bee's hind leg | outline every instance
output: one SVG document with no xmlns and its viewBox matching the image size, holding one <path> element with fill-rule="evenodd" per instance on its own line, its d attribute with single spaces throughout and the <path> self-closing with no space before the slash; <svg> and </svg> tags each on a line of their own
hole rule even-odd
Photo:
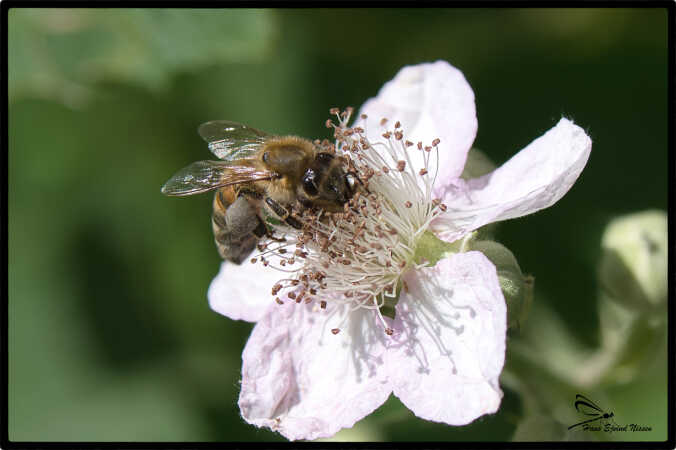
<svg viewBox="0 0 676 450">
<path fill-rule="evenodd" d="M 263 238 L 264 236 L 275 242 L 286 242 L 286 238 L 276 238 L 274 235 L 272 230 L 266 225 L 261 217 L 257 215 L 258 222 L 256 228 L 252 230 L 252 234 L 259 239 Z M 262 199 L 262 195 L 254 190 L 246 189 L 241 189 L 239 192 L 238 197 L 247 197 L 252 199 L 255 201 Z"/>
<path fill-rule="evenodd" d="M 271 198 L 266 196 L 265 201 L 266 203 L 279 218 L 292 228 L 297 229 L 302 229 L 302 224 L 295 218 L 294 218 L 286 208 Z"/>
<path fill-rule="evenodd" d="M 274 236 L 274 232 L 270 228 L 266 226 L 262 219 L 259 216 L 258 219 L 259 223 L 257 227 L 252 233 L 259 239 L 266 237 L 270 240 L 276 242 L 286 242 L 286 239 L 284 237 L 278 238 Z"/>
<path fill-rule="evenodd" d="M 271 237 L 271 233 L 260 218 L 260 217 L 257 216 L 258 221 L 258 225 L 257 226 L 252 232 L 258 239 L 262 238 L 265 236 Z"/>
</svg>

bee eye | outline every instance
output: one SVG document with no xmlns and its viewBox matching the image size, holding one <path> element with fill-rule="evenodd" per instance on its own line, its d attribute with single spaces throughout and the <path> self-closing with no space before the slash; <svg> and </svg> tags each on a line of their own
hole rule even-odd
<svg viewBox="0 0 676 450">
<path fill-rule="evenodd" d="M 357 183 L 357 179 L 352 173 L 348 173 L 345 177 L 346 182 L 350 189 L 350 190 L 354 190 L 355 186 Z"/>
<path fill-rule="evenodd" d="M 315 196 L 319 193 L 315 182 L 315 173 L 312 169 L 308 169 L 303 177 L 302 182 L 303 188 L 307 194 L 311 196 Z"/>
</svg>

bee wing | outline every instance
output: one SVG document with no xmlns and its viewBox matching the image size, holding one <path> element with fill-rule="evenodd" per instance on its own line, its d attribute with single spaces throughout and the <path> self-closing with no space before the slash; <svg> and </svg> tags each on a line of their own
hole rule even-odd
<svg viewBox="0 0 676 450">
<path fill-rule="evenodd" d="M 264 132 L 240 123 L 223 120 L 217 120 L 204 123 L 198 127 L 198 134 L 208 143 L 209 150 L 220 159 L 228 161 L 250 159 L 254 157 L 258 148 L 270 135 Z"/>
<path fill-rule="evenodd" d="M 230 185 L 273 178 L 275 174 L 269 171 L 260 169 L 246 161 L 227 162 L 223 161 L 198 161 L 180 170 L 167 181 L 161 189 L 162 193 L 169 196 L 185 196 L 197 194 Z"/>
</svg>

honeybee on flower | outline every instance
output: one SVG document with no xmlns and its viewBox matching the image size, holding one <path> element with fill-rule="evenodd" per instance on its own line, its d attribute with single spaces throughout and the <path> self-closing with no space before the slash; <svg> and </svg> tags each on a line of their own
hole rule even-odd
<svg viewBox="0 0 676 450">
<path fill-rule="evenodd" d="M 350 127 L 351 111 L 332 111 L 337 119 L 326 124 L 334 130 L 335 142 L 326 149 L 345 159 L 346 171 L 358 177 L 361 186 L 340 212 L 307 209 L 299 213 L 302 229 L 287 235 L 287 242 L 261 247 L 253 257 L 257 263 L 265 262 L 265 271 L 257 264 L 236 266 L 225 263 L 209 288 L 209 303 L 214 310 L 232 318 L 257 322 L 244 350 L 239 408 L 246 422 L 276 430 L 289 439 L 312 439 L 331 436 L 342 428 L 349 427 L 381 405 L 393 393 L 420 418 L 461 426 L 498 409 L 503 394 L 497 381 L 504 363 L 507 310 L 495 266 L 483 253 L 472 249 L 473 231 L 488 223 L 522 216 L 552 205 L 568 191 L 585 166 L 592 144 L 582 129 L 565 119 L 493 172 L 467 181 L 459 178 L 477 129 L 473 92 L 461 72 L 443 61 L 403 68 L 375 97 L 364 104 Z"/>
</svg>

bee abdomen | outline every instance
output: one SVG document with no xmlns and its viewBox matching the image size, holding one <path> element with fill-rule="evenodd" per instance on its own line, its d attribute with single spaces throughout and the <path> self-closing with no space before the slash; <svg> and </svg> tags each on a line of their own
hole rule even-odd
<svg viewBox="0 0 676 450">
<path fill-rule="evenodd" d="M 233 203 L 223 209 L 222 199 L 220 192 L 216 194 L 214 201 L 214 209 L 212 217 L 212 226 L 216 245 L 219 253 L 223 259 L 239 264 L 253 251 L 259 239 L 253 233 L 259 225 L 259 220 L 255 209 L 246 198 L 240 197 Z"/>
</svg>

